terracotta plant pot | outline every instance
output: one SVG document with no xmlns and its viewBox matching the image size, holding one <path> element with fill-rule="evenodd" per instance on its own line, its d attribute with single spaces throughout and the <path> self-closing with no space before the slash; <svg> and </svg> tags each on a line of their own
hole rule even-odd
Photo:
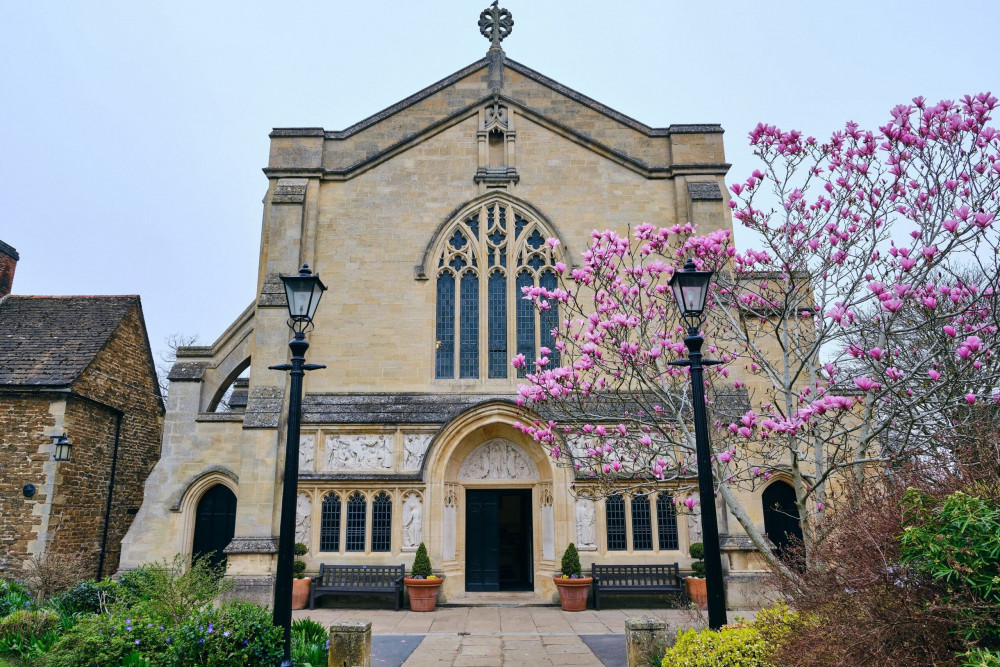
<svg viewBox="0 0 1000 667">
<path fill-rule="evenodd" d="M 706 579 L 688 576 L 685 580 L 687 594 L 692 603 L 697 604 L 698 608 L 702 610 L 707 610 L 707 592 Z"/>
<path fill-rule="evenodd" d="M 303 609 L 307 606 L 309 599 L 311 577 L 306 577 L 301 579 L 293 579 L 292 596 L 292 609 Z"/>
<path fill-rule="evenodd" d="M 409 594 L 410 604 L 410 610 L 417 612 L 429 612 L 435 609 L 439 589 L 445 578 L 429 579 L 416 579 L 405 577 L 404 582 Z"/>
<path fill-rule="evenodd" d="M 582 611 L 586 610 L 587 599 L 592 581 L 592 577 L 585 577 L 574 579 L 558 577 L 554 577 L 554 581 L 558 589 L 559 593 L 561 608 L 565 611 Z"/>
</svg>

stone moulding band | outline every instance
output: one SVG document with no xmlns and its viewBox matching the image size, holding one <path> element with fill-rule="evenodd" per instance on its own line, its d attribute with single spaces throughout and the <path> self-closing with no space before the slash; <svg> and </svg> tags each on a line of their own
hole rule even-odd
<svg viewBox="0 0 1000 667">
<path fill-rule="evenodd" d="M 226 554 L 268 554 L 277 553 L 278 549 L 277 547 L 278 537 L 234 537 L 229 544 L 222 552 Z"/>
</svg>

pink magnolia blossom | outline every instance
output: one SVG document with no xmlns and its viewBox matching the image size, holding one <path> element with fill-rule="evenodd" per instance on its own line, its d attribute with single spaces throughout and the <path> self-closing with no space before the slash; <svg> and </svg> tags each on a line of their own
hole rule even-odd
<svg viewBox="0 0 1000 667">
<path fill-rule="evenodd" d="M 693 497 L 689 496 L 684 500 L 684 504 L 689 510 L 693 510 L 697 502 Z"/>
<path fill-rule="evenodd" d="M 861 376 L 854 379 L 854 384 L 860 389 L 864 391 L 880 388 L 881 384 L 865 376 Z"/>
<path fill-rule="evenodd" d="M 973 393 L 967 393 L 964 398 L 970 404 L 974 404 L 976 401 L 976 395 Z"/>
</svg>

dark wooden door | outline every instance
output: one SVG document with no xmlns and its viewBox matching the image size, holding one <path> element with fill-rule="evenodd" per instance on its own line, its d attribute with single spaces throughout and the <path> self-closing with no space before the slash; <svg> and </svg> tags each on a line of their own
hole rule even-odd
<svg viewBox="0 0 1000 667">
<path fill-rule="evenodd" d="M 500 490 L 470 490 L 466 492 L 467 511 L 466 518 L 466 591 L 530 590 L 533 585 L 532 550 L 531 489 L 504 489 Z"/>
<path fill-rule="evenodd" d="M 466 515 L 466 591 L 499 591 L 499 534 L 498 525 L 499 503 L 499 492 L 492 490 L 467 490 L 466 495 L 467 510 Z"/>
<path fill-rule="evenodd" d="M 792 486 L 782 481 L 776 481 L 767 487 L 762 494 L 765 533 L 775 545 L 779 556 L 787 556 L 789 547 L 795 542 L 802 542 L 802 532 L 795 503 L 795 494 Z"/>
<path fill-rule="evenodd" d="M 207 557 L 212 565 L 225 563 L 226 559 L 223 551 L 234 537 L 236 513 L 236 495 L 223 484 L 217 484 L 204 493 L 197 506 L 192 551 L 192 558 Z"/>
</svg>

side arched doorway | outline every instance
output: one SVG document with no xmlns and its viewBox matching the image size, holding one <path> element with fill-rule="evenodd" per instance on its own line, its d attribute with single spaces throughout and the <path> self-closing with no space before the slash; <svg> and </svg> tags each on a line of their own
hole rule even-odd
<svg viewBox="0 0 1000 667">
<path fill-rule="evenodd" d="M 779 556 L 786 556 L 791 545 L 796 542 L 801 542 L 803 535 L 795 502 L 795 492 L 791 485 L 783 481 L 778 480 L 769 485 L 762 493 L 762 498 L 765 533 L 774 545 Z"/>
<path fill-rule="evenodd" d="M 207 557 L 212 565 L 224 564 L 226 560 L 223 550 L 228 546 L 235 533 L 236 507 L 236 495 L 224 484 L 217 484 L 206 491 L 199 500 L 196 511 L 194 535 L 192 545 L 192 558 Z"/>
</svg>

